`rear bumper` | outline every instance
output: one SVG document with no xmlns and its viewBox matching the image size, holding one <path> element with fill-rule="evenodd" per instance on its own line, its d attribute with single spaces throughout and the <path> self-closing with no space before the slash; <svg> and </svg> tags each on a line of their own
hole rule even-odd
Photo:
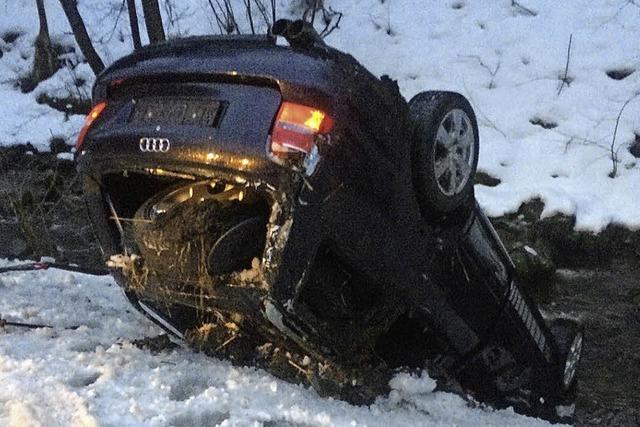
<svg viewBox="0 0 640 427">
<path fill-rule="evenodd" d="M 290 171 L 264 158 L 251 159 L 251 168 L 239 169 L 235 166 L 242 163 L 242 158 L 232 158 L 226 155 L 226 160 L 221 158 L 214 161 L 200 161 L 196 158 L 182 157 L 169 159 L 146 155 L 144 159 L 135 154 L 114 154 L 106 155 L 86 150 L 77 155 L 76 161 L 78 173 L 92 179 L 97 183 L 101 183 L 103 176 L 115 174 L 138 173 L 149 175 L 173 177 L 193 180 L 213 178 L 223 178 L 232 181 L 262 182 L 276 188 L 287 188 L 291 185 L 293 178 Z"/>
</svg>

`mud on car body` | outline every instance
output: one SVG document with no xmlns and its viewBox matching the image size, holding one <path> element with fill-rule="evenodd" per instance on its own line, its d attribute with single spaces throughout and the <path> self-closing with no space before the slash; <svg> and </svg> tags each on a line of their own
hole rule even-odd
<svg viewBox="0 0 640 427">
<path fill-rule="evenodd" d="M 373 395 L 356 391 L 358 384 L 372 383 L 372 372 L 389 372 L 399 367 L 425 368 L 441 380 L 496 406 L 513 406 L 519 411 L 559 420 L 555 408 L 572 402 L 582 334 L 577 324 L 563 319 L 546 322 L 528 296 L 514 283 L 514 268 L 495 231 L 473 198 L 473 181 L 478 155 L 478 131 L 473 109 L 462 95 L 448 92 L 423 92 L 406 103 L 392 79 L 375 77 L 350 56 L 326 46 L 308 24 L 278 20 L 271 36 L 197 37 L 149 46 L 117 61 L 98 77 L 93 94 L 94 107 L 79 138 L 76 159 L 82 177 L 89 214 L 113 273 L 133 305 L 178 338 L 188 338 L 208 323 L 230 325 L 311 357 L 320 366 L 337 366 L 342 374 L 333 394 L 361 403 Z M 275 36 L 283 36 L 291 46 L 276 46 Z"/>
</svg>

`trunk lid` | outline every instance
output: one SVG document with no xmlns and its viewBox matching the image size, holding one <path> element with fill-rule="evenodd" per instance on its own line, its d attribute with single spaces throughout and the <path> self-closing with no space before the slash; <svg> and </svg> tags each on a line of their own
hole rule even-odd
<svg viewBox="0 0 640 427">
<path fill-rule="evenodd" d="M 81 163 L 102 164 L 106 167 L 126 169 L 131 162 L 138 168 L 157 166 L 180 170 L 183 166 L 214 167 L 249 173 L 263 173 L 274 166 L 267 157 L 266 146 L 272 124 L 281 102 L 281 95 L 276 88 L 230 83 L 202 82 L 156 82 L 149 78 L 148 83 L 134 82 L 124 82 L 113 89 L 103 114 L 90 132 L 80 154 Z"/>
</svg>

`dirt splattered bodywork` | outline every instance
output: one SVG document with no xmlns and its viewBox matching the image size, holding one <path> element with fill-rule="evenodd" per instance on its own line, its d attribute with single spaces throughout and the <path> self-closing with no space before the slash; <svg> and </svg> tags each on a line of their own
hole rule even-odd
<svg viewBox="0 0 640 427">
<path fill-rule="evenodd" d="M 266 367 L 287 366 L 296 380 L 303 378 L 321 390 L 357 402 L 369 401 L 384 389 L 389 374 L 398 367 L 428 368 L 431 374 L 496 405 L 513 405 L 519 410 L 553 418 L 551 407 L 566 402 L 570 392 L 561 385 L 565 360 L 553 334 L 534 305 L 513 281 L 513 266 L 492 227 L 471 196 L 453 211 L 436 218 L 425 213 L 416 199 L 412 159 L 415 125 L 394 81 L 375 78 L 350 56 L 331 49 L 313 36 L 300 40 L 288 36 L 292 47 L 276 46 L 272 37 L 209 37 L 180 40 L 145 48 L 112 64 L 99 78 L 94 88 L 94 105 L 105 103 L 77 150 L 77 166 L 82 175 L 89 213 L 114 275 L 134 305 L 174 335 L 208 351 Z M 311 136 L 302 128 L 304 150 L 276 151 L 276 132 L 298 132 L 301 125 L 314 127 L 319 116 L 326 117 Z M 302 125 L 281 124 L 285 104 L 315 109 Z"/>
</svg>

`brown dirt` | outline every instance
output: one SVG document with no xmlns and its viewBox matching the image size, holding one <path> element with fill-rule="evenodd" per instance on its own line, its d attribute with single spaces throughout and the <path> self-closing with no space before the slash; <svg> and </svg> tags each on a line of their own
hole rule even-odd
<svg viewBox="0 0 640 427">
<path fill-rule="evenodd" d="M 585 326 L 585 346 L 579 373 L 580 381 L 576 409 L 578 424 L 586 426 L 605 425 L 625 426 L 640 425 L 640 257 L 616 259 L 609 266 L 559 270 L 557 283 L 551 291 L 539 297 L 545 302 L 541 306 L 550 313 L 564 313 L 581 319 Z"/>
</svg>

